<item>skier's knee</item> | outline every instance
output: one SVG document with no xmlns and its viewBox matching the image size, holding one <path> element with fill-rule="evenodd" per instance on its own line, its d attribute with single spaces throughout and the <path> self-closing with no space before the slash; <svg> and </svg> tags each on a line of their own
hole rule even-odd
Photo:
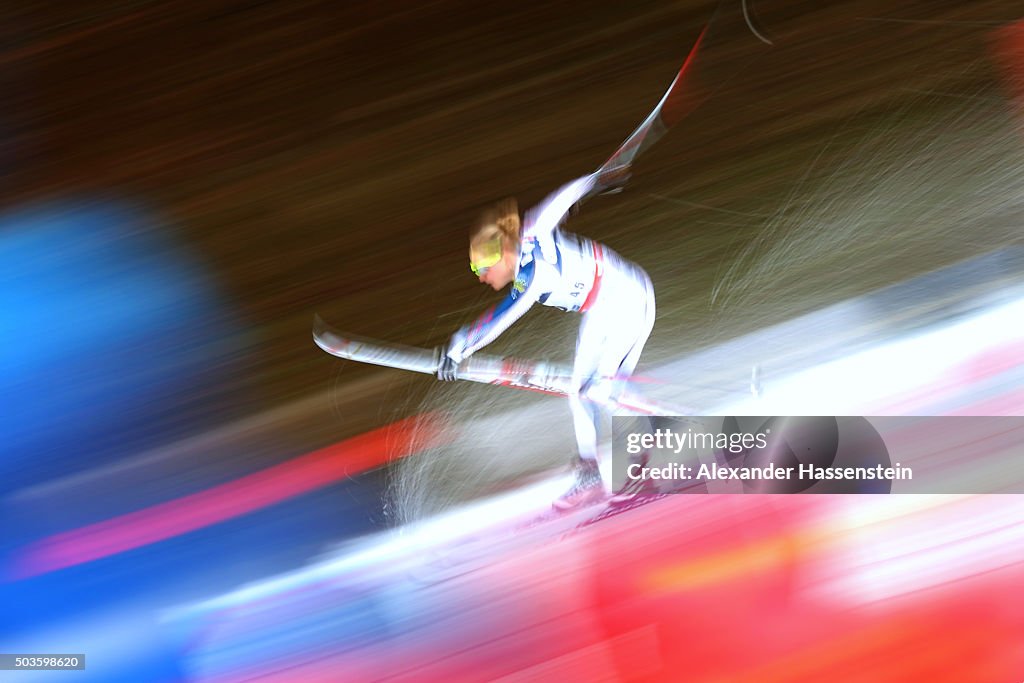
<svg viewBox="0 0 1024 683">
<path fill-rule="evenodd" d="M 601 381 L 603 382 L 588 383 L 583 389 L 583 396 L 588 400 L 601 405 L 607 405 L 615 394 L 613 382 Z"/>
</svg>

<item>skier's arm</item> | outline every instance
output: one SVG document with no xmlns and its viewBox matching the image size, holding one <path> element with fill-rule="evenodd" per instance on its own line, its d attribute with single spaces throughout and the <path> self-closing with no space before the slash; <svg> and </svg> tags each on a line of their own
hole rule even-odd
<svg viewBox="0 0 1024 683">
<path fill-rule="evenodd" d="M 543 201 L 529 212 L 526 223 L 524 237 L 528 238 L 533 237 L 542 243 L 563 221 L 565 217 L 573 206 L 595 189 L 597 180 L 595 175 L 591 174 L 577 179 L 569 183 L 550 195 Z"/>
<path fill-rule="evenodd" d="M 524 223 L 523 241 L 527 243 L 532 242 L 539 246 L 542 258 L 534 257 L 520 267 L 512 290 L 502 302 L 487 311 L 470 326 L 459 330 L 450 340 L 438 371 L 438 378 L 445 380 L 456 379 L 456 368 L 462 360 L 494 341 L 528 310 L 544 294 L 550 292 L 558 278 L 556 263 L 558 259 L 554 233 L 572 207 L 594 189 L 597 177 L 589 174 L 562 187 L 529 212 Z"/>
<path fill-rule="evenodd" d="M 499 303 L 485 312 L 471 325 L 460 330 L 452 338 L 446 351 L 446 355 L 453 360 L 456 364 L 494 341 L 516 321 L 524 315 L 546 290 L 543 283 L 545 279 L 543 271 L 538 278 L 536 261 L 531 261 L 521 268 L 509 294 Z M 545 268 L 546 264 L 541 264 L 541 269 Z M 522 291 L 516 290 L 517 285 Z"/>
</svg>

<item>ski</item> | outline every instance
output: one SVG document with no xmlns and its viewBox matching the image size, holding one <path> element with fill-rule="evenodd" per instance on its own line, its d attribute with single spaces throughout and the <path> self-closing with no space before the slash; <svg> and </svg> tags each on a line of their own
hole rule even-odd
<svg viewBox="0 0 1024 683">
<path fill-rule="evenodd" d="M 674 125 L 700 104 L 702 100 L 695 91 L 686 86 L 692 84 L 695 59 L 708 29 L 705 25 L 679 71 L 660 101 L 646 118 L 595 173 L 597 181 L 589 196 L 619 191 L 628 180 L 633 161 L 644 151 L 652 146 Z"/>
<path fill-rule="evenodd" d="M 330 355 L 349 360 L 436 376 L 441 357 L 441 350 L 416 347 L 369 339 L 337 331 L 316 315 L 314 320 L 313 339 L 317 346 Z M 565 396 L 571 392 L 571 366 L 498 357 L 479 353 L 471 356 L 460 364 L 457 375 L 459 380 L 503 386 L 549 394 Z M 628 389 L 616 399 L 609 399 L 601 403 L 612 409 L 621 409 L 641 415 L 680 415 L 689 413 L 653 400 Z"/>
</svg>

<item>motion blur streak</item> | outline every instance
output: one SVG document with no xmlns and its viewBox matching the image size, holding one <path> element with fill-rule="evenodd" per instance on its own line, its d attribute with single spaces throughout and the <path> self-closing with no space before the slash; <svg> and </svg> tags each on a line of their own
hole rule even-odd
<svg viewBox="0 0 1024 683">
<path fill-rule="evenodd" d="M 829 600 L 864 605 L 902 596 L 921 595 L 926 590 L 1007 568 L 1024 567 L 1020 550 L 1024 545 L 1024 528 L 1019 522 L 1024 511 L 1024 501 L 1017 496 L 1001 496 L 997 507 L 981 496 L 951 499 L 947 496 L 914 496 L 911 500 L 936 501 L 941 505 L 924 510 L 928 514 L 920 514 L 906 507 L 897 517 L 889 517 L 894 501 L 879 499 L 868 509 L 843 500 L 830 523 L 835 538 L 831 552 L 821 560 L 811 590 Z M 876 511 L 879 519 L 870 520 Z"/>
<path fill-rule="evenodd" d="M 335 574 L 297 591 L 292 583 L 205 607 L 203 638 L 187 656 L 190 672 L 202 681 L 371 680 L 406 681 L 445 680 L 762 681 L 1001 681 L 1024 664 L 1019 648 L 1024 622 L 1012 589 L 1022 580 L 1021 535 L 998 534 L 999 519 L 1019 519 L 1019 502 L 1006 496 L 822 497 L 667 496 L 567 534 L 561 520 L 529 533 L 538 543 L 496 538 L 480 559 L 476 542 L 445 544 L 428 553 L 421 547 L 404 557 L 393 554 L 375 567 L 326 561 Z M 684 584 L 652 586 L 651 579 L 700 579 Z M 842 582 L 859 577 L 864 581 L 860 594 Z M 986 537 L 984 554 L 970 536 Z"/>
<path fill-rule="evenodd" d="M 995 54 L 1004 71 L 1004 79 L 1011 92 L 1015 97 L 1020 112 L 1024 115 L 1024 21 L 1017 21 L 995 32 Z"/>
<path fill-rule="evenodd" d="M 221 522 L 314 490 L 410 454 L 414 443 L 418 448 L 438 442 L 439 433 L 433 430 L 429 419 L 413 417 L 315 451 L 295 459 L 198 493 L 173 500 L 109 520 L 40 540 L 25 550 L 14 571 L 15 578 L 25 578 L 109 556 Z"/>
<path fill-rule="evenodd" d="M 655 570 L 639 587 L 653 593 L 700 590 L 708 586 L 746 578 L 796 562 L 818 567 L 804 575 L 808 590 L 826 600 L 861 605 L 912 593 L 1011 566 L 1024 564 L 1017 551 L 1024 546 L 1024 530 L 1018 522 L 1024 502 L 1008 497 L 998 511 L 989 511 L 983 497 L 914 496 L 905 501 L 883 497 L 872 499 L 870 506 L 862 499 L 849 502 L 841 498 L 833 502 L 833 509 L 814 522 L 793 533 L 774 535 L 736 547 L 723 549 Z"/>
<path fill-rule="evenodd" d="M 920 617 L 907 617 L 865 627 L 838 636 L 830 641 L 801 649 L 761 667 L 745 671 L 743 680 L 755 680 L 764 683 L 823 680 L 842 672 L 843 680 L 857 680 L 855 672 L 863 667 L 865 662 L 884 663 L 884 678 L 876 678 L 874 672 L 862 680 L 907 681 L 911 680 L 948 681 L 963 681 L 960 673 L 953 674 L 947 670 L 951 653 L 967 657 L 996 634 L 985 627 L 971 632 L 953 643 L 946 643 L 950 648 L 940 652 L 936 646 L 924 648 L 919 643 L 920 638 L 927 635 L 940 636 L 941 631 Z M 712 681 L 731 681 L 735 678 L 714 677 L 703 680 Z M 911 656 L 894 654 L 907 651 Z"/>
<path fill-rule="evenodd" d="M 770 568 L 793 560 L 798 545 L 793 537 L 775 536 L 747 545 L 692 560 L 680 565 L 662 568 L 652 573 L 647 582 L 647 588 L 653 592 L 662 592 L 688 590 L 698 590 L 705 586 L 739 579 L 765 571 Z"/>
<path fill-rule="evenodd" d="M 0 420 L 4 441 L 0 459 L 0 495 L 120 460 L 180 433 L 184 423 L 199 431 L 224 414 L 221 403 L 211 409 L 210 393 L 224 382 L 235 362 L 222 340 L 224 334 L 237 333 L 223 299 L 200 258 L 182 244 L 172 225 L 159 214 L 127 201 L 80 199 L 30 204 L 0 215 L 0 396 L 4 397 Z"/>
</svg>

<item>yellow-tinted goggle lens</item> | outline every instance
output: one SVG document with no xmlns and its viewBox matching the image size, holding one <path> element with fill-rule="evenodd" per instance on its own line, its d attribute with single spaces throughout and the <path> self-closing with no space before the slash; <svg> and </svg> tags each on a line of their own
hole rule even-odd
<svg viewBox="0 0 1024 683">
<path fill-rule="evenodd" d="M 474 274 L 478 276 L 484 275 L 488 270 L 499 262 L 501 258 L 500 254 L 496 255 L 498 256 L 481 258 L 475 261 L 471 261 L 471 268 Z"/>
<path fill-rule="evenodd" d="M 490 268 L 497 264 L 502 259 L 502 243 L 500 237 L 486 244 L 480 249 L 475 258 L 471 258 L 471 268 L 475 275 L 482 276 Z"/>
</svg>

